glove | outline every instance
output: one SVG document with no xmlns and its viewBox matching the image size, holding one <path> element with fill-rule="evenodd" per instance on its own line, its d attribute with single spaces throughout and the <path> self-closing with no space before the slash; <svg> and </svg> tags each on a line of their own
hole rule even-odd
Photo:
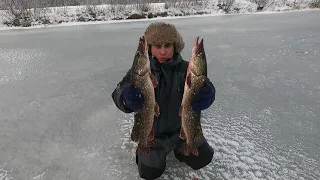
<svg viewBox="0 0 320 180">
<path fill-rule="evenodd" d="M 142 108 L 144 103 L 144 97 L 142 93 L 140 88 L 136 88 L 131 84 L 124 88 L 124 89 L 122 93 L 123 101 L 124 105 L 128 108 L 134 111 L 138 110 Z"/>
<path fill-rule="evenodd" d="M 215 96 L 215 90 L 212 84 L 210 83 L 206 83 L 204 86 L 197 91 L 192 102 L 192 109 L 195 111 L 199 111 L 204 110 L 210 107 L 214 100 Z"/>
</svg>

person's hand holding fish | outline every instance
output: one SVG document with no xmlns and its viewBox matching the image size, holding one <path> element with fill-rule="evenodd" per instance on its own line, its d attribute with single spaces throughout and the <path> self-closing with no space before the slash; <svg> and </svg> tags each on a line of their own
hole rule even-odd
<svg viewBox="0 0 320 180">
<path fill-rule="evenodd" d="M 144 103 L 144 97 L 140 88 L 135 87 L 130 83 L 123 91 L 123 93 L 122 93 L 124 105 L 128 108 L 134 111 L 136 111 L 142 108 Z"/>
</svg>

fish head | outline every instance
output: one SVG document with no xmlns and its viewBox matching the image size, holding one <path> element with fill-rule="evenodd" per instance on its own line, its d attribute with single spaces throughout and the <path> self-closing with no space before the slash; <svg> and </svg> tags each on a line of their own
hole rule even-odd
<svg viewBox="0 0 320 180">
<path fill-rule="evenodd" d="M 189 62 L 189 69 L 193 74 L 197 76 L 201 76 L 202 75 L 207 76 L 207 64 L 205 52 L 204 47 L 203 39 L 202 39 L 199 44 L 199 37 L 197 37 L 194 42 L 193 48 L 192 51 L 192 55 Z"/>
<path fill-rule="evenodd" d="M 150 68 L 150 64 L 148 52 L 148 46 L 146 40 L 144 36 L 143 36 L 139 38 L 139 43 L 137 51 L 135 55 L 134 60 L 132 67 L 132 73 L 136 75 L 143 76 L 147 73 L 149 72 Z"/>
</svg>

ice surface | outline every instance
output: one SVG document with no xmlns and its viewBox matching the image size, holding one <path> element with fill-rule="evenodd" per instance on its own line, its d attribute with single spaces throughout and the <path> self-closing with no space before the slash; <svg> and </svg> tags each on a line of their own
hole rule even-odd
<svg viewBox="0 0 320 180">
<path fill-rule="evenodd" d="M 111 93 L 131 65 L 138 42 L 149 22 L 135 22 L 131 23 L 105 24 L 99 25 L 26 30 L 0 31 L 0 75 L 4 80 L 0 83 L 0 180 L 15 179 L 116 179 L 126 180 L 139 179 L 134 155 L 136 144 L 130 140 L 130 134 L 133 123 L 133 115 L 121 113 L 112 102 Z M 202 124 L 205 136 L 215 151 L 213 162 L 199 171 L 195 171 L 175 159 L 173 153 L 167 157 L 167 167 L 161 179 L 181 180 L 194 178 L 205 179 L 320 179 L 319 158 L 320 120 L 320 87 L 319 70 L 320 28 L 318 23 L 319 11 L 306 11 L 280 14 L 236 15 L 181 19 L 166 19 L 178 26 L 185 40 L 186 46 L 182 54 L 186 61 L 191 54 L 192 43 L 197 35 L 204 38 L 209 70 L 209 77 L 217 89 L 216 100 L 212 107 L 204 111 Z"/>
<path fill-rule="evenodd" d="M 12 177 L 9 176 L 9 173 L 11 173 L 1 168 L 1 165 L 0 167 L 0 180 L 12 180 Z"/>
<path fill-rule="evenodd" d="M 22 80 L 27 76 L 32 73 L 36 73 L 37 69 L 33 69 L 31 72 L 32 67 L 40 67 L 42 62 L 41 61 L 42 58 L 45 58 L 45 54 L 39 50 L 37 49 L 18 48 L 12 49 L 4 49 L 0 48 L 0 60 L 1 58 L 0 65 L 0 86 L 7 83 L 18 80 Z"/>
</svg>

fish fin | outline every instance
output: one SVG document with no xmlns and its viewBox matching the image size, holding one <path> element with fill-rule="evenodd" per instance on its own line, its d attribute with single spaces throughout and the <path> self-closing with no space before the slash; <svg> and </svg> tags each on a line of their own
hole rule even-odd
<svg viewBox="0 0 320 180">
<path fill-rule="evenodd" d="M 152 141 L 154 138 L 154 129 L 153 126 L 148 137 L 148 141 Z"/>
<path fill-rule="evenodd" d="M 203 75 L 201 77 L 202 86 L 204 86 L 206 82 L 207 77 Z"/>
<path fill-rule="evenodd" d="M 200 122 L 200 118 L 199 117 L 199 121 L 196 125 L 196 129 L 195 140 L 199 140 L 199 141 L 203 138 L 203 134 L 202 127 Z"/>
<path fill-rule="evenodd" d="M 195 136 L 195 140 L 196 140 L 200 141 L 203 137 L 202 127 L 201 129 L 201 127 L 197 127 L 197 131 Z"/>
<path fill-rule="evenodd" d="M 191 86 L 191 74 L 189 73 L 187 73 L 187 77 L 186 78 L 187 84 L 190 89 Z"/>
<path fill-rule="evenodd" d="M 158 81 L 156 77 L 151 73 L 150 72 L 150 77 L 153 85 L 155 89 L 157 87 L 158 83 Z"/>
<path fill-rule="evenodd" d="M 181 126 L 180 132 L 180 136 L 179 136 L 181 140 L 182 138 L 182 140 L 186 139 L 186 137 L 183 129 Z"/>
<path fill-rule="evenodd" d="M 180 106 L 179 111 L 179 116 L 183 115 L 182 114 L 182 110 L 183 106 Z"/>
<path fill-rule="evenodd" d="M 184 147 L 184 155 L 186 156 L 190 156 L 188 155 L 192 154 L 196 156 L 200 155 L 199 154 L 198 150 L 194 143 L 190 144 L 186 143 Z"/>
<path fill-rule="evenodd" d="M 141 153 L 147 153 L 145 154 L 150 155 L 150 147 L 147 145 L 142 145 L 140 142 L 137 147 L 136 152 L 137 155 Z"/>
<path fill-rule="evenodd" d="M 156 103 L 155 102 L 154 110 L 155 116 L 158 117 L 159 117 L 160 113 L 160 108 L 158 104 Z"/>
<path fill-rule="evenodd" d="M 133 126 L 131 134 L 131 140 L 137 142 L 138 140 L 138 132 L 136 126 Z"/>
</svg>

